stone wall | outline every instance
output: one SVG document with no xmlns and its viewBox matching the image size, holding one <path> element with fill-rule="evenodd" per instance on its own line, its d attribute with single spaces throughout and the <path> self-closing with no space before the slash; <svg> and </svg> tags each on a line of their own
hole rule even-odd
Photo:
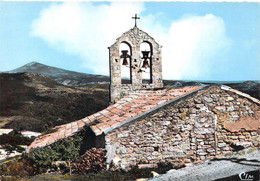
<svg viewBox="0 0 260 181">
<path fill-rule="evenodd" d="M 136 27 L 135 27 L 124 33 L 121 37 L 119 37 L 113 45 L 109 49 L 110 79 L 110 102 L 113 103 L 120 99 L 124 93 L 128 91 L 140 89 L 141 88 L 145 90 L 146 86 L 142 86 L 142 77 L 143 72 L 141 68 L 142 64 L 141 45 L 143 42 L 150 44 L 150 52 L 149 56 L 150 64 L 151 80 L 151 84 L 149 84 L 148 88 L 163 88 L 162 75 L 162 66 L 161 47 L 154 39 L 145 32 Z M 120 58 L 121 53 L 120 50 L 120 43 L 126 43 L 130 48 L 129 56 L 128 60 L 130 69 L 130 76 L 131 84 L 121 84 L 122 76 L 121 70 L 122 62 L 122 58 Z"/>
<path fill-rule="evenodd" d="M 116 102 L 122 98 L 138 90 L 149 89 L 153 89 L 157 87 L 153 84 L 141 84 L 137 85 L 129 84 L 118 84 L 116 85 L 110 85 L 110 90 L 112 93 L 112 102 Z"/>
<path fill-rule="evenodd" d="M 228 124 L 238 123 L 242 119 L 255 118 L 255 122 L 259 125 L 259 104 L 255 103 L 232 92 L 223 90 L 219 87 L 211 87 L 202 91 L 191 97 L 179 101 L 165 107 L 152 114 L 116 129 L 105 136 L 107 155 L 107 163 L 110 164 L 111 162 L 121 168 L 128 169 L 134 165 L 142 163 L 150 163 L 169 162 L 173 164 L 188 163 L 192 162 L 220 156 L 231 153 L 242 147 L 259 146 L 259 127 L 243 129 L 243 126 L 235 130 L 228 130 Z"/>
</svg>

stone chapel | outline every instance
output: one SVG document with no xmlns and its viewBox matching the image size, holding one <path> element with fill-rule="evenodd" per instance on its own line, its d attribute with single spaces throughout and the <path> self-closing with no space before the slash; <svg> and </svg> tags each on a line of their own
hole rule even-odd
<svg viewBox="0 0 260 181">
<path fill-rule="evenodd" d="M 76 121 L 55 127 L 55 131 L 37 138 L 28 148 L 28 152 L 38 155 L 47 147 L 54 148 L 56 144 L 61 144 L 70 137 L 76 137 L 79 132 L 86 130 L 85 137 L 81 142 L 80 147 L 86 147 L 85 151 L 90 148 L 105 149 L 107 153 L 105 157 L 107 168 L 116 168 L 128 170 L 137 165 L 148 164 L 170 163 L 174 165 L 186 164 L 234 153 L 238 148 L 259 147 L 260 139 L 260 105 L 260 101 L 246 94 L 223 85 L 215 86 L 206 86 L 202 85 L 182 87 L 169 89 L 163 87 L 162 72 L 162 47 L 150 36 L 145 32 L 139 29 L 135 23 L 134 27 L 120 36 L 113 45 L 109 47 L 110 89 L 110 97 L 111 105 L 105 109 Z M 129 75 L 127 80 L 124 75 L 125 71 Z M 135 16 L 135 21 L 139 17 Z"/>
</svg>

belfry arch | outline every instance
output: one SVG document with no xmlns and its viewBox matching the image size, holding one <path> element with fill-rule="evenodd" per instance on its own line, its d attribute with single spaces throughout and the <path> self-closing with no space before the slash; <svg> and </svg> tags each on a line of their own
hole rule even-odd
<svg viewBox="0 0 260 181">
<path fill-rule="evenodd" d="M 152 83 L 152 44 L 149 42 L 145 41 L 141 43 L 140 48 L 140 53 L 144 58 L 144 54 L 147 54 L 147 59 L 143 61 L 143 64 L 141 65 L 142 75 L 142 82 L 143 84 L 147 84 L 148 82 L 148 84 Z"/>
<path fill-rule="evenodd" d="M 131 66 L 132 62 L 131 60 L 132 52 L 132 48 L 130 44 L 128 42 L 124 41 L 120 43 L 119 52 L 120 57 L 121 61 L 121 84 L 131 84 L 132 82 L 132 77 Z M 123 58 L 125 53 L 127 56 L 128 54 L 129 58 Z"/>
<path fill-rule="evenodd" d="M 148 89 L 157 89 L 163 87 L 162 74 L 162 67 L 161 46 L 147 33 L 143 31 L 138 28 L 135 21 L 135 26 L 128 31 L 124 33 L 117 39 L 115 43 L 109 47 L 109 56 L 110 78 L 110 102 L 114 103 L 126 95 L 132 92 L 137 90 Z M 129 75 L 129 82 L 125 82 L 121 80 L 125 75 Z M 122 49 L 122 45 L 127 45 L 129 48 Z M 143 81 L 143 77 L 148 77 L 148 81 Z M 144 45 L 148 50 L 142 49 Z M 138 19 L 137 16 L 133 19 Z M 124 52 L 121 51 L 124 50 Z"/>
</svg>

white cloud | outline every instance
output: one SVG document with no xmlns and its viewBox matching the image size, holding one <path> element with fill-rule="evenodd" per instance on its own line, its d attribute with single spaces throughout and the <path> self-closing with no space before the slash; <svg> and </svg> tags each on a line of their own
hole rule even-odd
<svg viewBox="0 0 260 181">
<path fill-rule="evenodd" d="M 101 74 L 108 74 L 108 46 L 112 45 L 121 34 L 133 27 L 134 23 L 130 18 L 135 14 L 139 14 L 145 10 L 144 4 L 140 2 L 113 2 L 110 4 L 103 4 L 95 5 L 91 2 L 78 3 L 72 2 L 66 2 L 64 3 L 56 3 L 41 12 L 40 17 L 33 22 L 32 27 L 32 34 L 45 40 L 49 45 L 67 52 L 68 53 L 79 55 L 85 60 L 81 66 L 87 67 L 93 70 L 93 72 Z M 157 21 L 158 15 L 151 15 L 142 16 L 138 26 L 156 39 L 159 43 L 163 45 L 163 76 L 168 79 L 199 78 L 208 74 L 217 54 L 221 54 L 229 47 L 229 41 L 225 34 L 225 25 L 222 19 L 211 14 L 203 16 L 187 16 L 172 22 L 170 29 L 166 29 Z"/>
<path fill-rule="evenodd" d="M 225 32 L 225 25 L 222 19 L 211 14 L 208 14 L 204 16 L 191 16 L 185 17 L 173 22 L 167 36 L 167 40 L 164 41 L 165 45 L 163 51 L 164 58 L 163 61 L 167 62 L 163 64 L 164 78 L 185 79 L 206 79 L 210 72 L 214 67 L 211 67 L 218 61 L 219 65 L 224 61 L 218 58 L 222 56 L 228 49 L 230 45 L 230 40 L 226 37 Z"/>
<path fill-rule="evenodd" d="M 113 2 L 109 5 L 104 4 L 96 6 L 91 2 L 86 2 L 82 3 L 78 2 L 67 2 L 63 3 L 52 4 L 50 7 L 42 11 L 39 18 L 34 21 L 32 25 L 32 35 L 40 37 L 52 46 L 73 54 L 80 55 L 85 60 L 81 66 L 87 67 L 96 73 L 103 74 L 108 74 L 108 51 L 107 47 L 113 44 L 118 37 L 124 32 L 133 27 L 133 22 L 130 18 L 136 13 L 140 13 L 144 8 L 143 3 L 135 3 Z"/>
</svg>

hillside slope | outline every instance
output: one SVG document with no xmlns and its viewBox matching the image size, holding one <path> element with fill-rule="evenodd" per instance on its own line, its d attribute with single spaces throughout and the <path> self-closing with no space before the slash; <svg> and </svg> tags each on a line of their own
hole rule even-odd
<svg viewBox="0 0 260 181">
<path fill-rule="evenodd" d="M 108 85 L 104 84 L 94 85 L 96 84 L 78 87 L 70 87 L 59 84 L 50 78 L 38 75 L 20 73 L 16 74 L 1 73 L 0 76 L 0 127 L 7 128 L 13 128 L 23 130 L 28 130 L 42 132 L 52 127 L 79 119 L 103 109 L 108 106 Z"/>
<path fill-rule="evenodd" d="M 259 83 L 255 81 L 248 81 L 237 83 L 222 82 L 220 81 L 214 83 L 212 82 L 207 82 L 199 81 L 201 82 L 191 81 L 180 81 L 164 80 L 164 85 L 167 87 L 174 87 L 172 88 L 188 86 L 207 85 L 226 85 L 234 89 L 238 90 L 258 99 L 260 99 L 260 83 Z"/>
<path fill-rule="evenodd" d="M 75 86 L 99 83 L 109 83 L 109 78 L 108 76 L 89 74 L 70 71 L 59 68 L 54 67 L 45 65 L 37 62 L 33 62 L 26 64 L 23 66 L 13 70 L 5 72 L 8 73 L 22 73 L 37 74 L 45 76 L 47 76 L 60 83 L 66 85 Z"/>
</svg>

